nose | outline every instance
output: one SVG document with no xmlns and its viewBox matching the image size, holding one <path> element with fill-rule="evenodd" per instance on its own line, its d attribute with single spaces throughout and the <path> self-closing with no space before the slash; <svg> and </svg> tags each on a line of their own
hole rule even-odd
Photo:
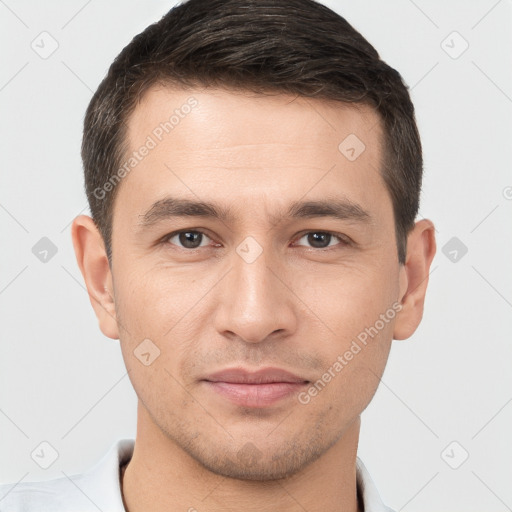
<svg viewBox="0 0 512 512">
<path fill-rule="evenodd" d="M 297 322 L 296 301 L 287 279 L 285 266 L 267 253 L 265 249 L 253 262 L 242 253 L 234 252 L 231 262 L 231 269 L 220 283 L 218 306 L 215 313 L 215 329 L 222 335 L 241 339 L 247 343 L 259 343 L 272 337 L 289 335 L 295 331 Z"/>
</svg>

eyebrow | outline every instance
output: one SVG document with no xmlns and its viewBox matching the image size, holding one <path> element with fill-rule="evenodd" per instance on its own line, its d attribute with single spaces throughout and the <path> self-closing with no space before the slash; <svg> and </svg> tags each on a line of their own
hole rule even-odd
<svg viewBox="0 0 512 512">
<path fill-rule="evenodd" d="M 173 197 L 168 196 L 154 203 L 141 217 L 139 224 L 142 228 L 149 228 L 162 221 L 177 217 L 197 217 L 218 219 L 225 222 L 234 222 L 236 216 L 231 208 L 218 205 L 214 203 Z M 348 199 L 331 199 L 327 200 L 301 201 L 292 203 L 284 214 L 271 216 L 274 224 L 285 218 L 291 219 L 331 217 L 336 219 L 368 223 L 372 222 L 372 216 L 358 204 Z"/>
</svg>

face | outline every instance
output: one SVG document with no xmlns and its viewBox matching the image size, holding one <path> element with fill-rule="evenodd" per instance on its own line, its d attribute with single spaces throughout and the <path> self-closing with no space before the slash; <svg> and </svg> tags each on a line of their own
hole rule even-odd
<svg viewBox="0 0 512 512">
<path fill-rule="evenodd" d="M 359 416 L 373 396 L 386 363 L 399 307 L 399 273 L 392 203 L 380 173 L 382 131 L 377 115 L 370 109 L 284 95 L 267 96 L 216 89 L 174 90 L 162 87 L 149 90 L 129 120 L 127 159 L 139 152 L 119 186 L 113 212 L 112 277 L 116 317 L 123 356 L 140 403 L 155 428 L 209 470 L 230 477 L 262 480 L 279 478 L 296 473 L 327 452 Z M 269 367 L 284 370 L 297 377 L 295 384 L 254 385 L 213 383 L 213 373 L 238 367 L 250 372 Z M 211 207 L 185 205 L 183 201 L 208 203 Z"/>
</svg>

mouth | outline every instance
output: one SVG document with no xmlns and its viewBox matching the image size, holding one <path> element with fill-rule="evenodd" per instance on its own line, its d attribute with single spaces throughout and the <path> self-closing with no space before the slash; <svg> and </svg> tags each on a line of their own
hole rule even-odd
<svg viewBox="0 0 512 512">
<path fill-rule="evenodd" d="M 252 371 L 242 368 L 230 368 L 210 375 L 202 380 L 209 389 L 222 397 L 239 406 L 254 408 L 268 407 L 286 398 L 294 395 L 309 384 L 309 380 L 282 369 L 274 368 L 266 368 L 256 371 Z"/>
</svg>

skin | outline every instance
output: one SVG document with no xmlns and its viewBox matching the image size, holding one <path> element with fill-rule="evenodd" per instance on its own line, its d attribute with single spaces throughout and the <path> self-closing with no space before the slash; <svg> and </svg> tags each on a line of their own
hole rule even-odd
<svg viewBox="0 0 512 512">
<path fill-rule="evenodd" d="M 72 230 L 75 253 L 103 334 L 120 341 L 123 357 L 138 399 L 137 434 L 133 456 L 124 473 L 122 488 L 127 511 L 300 511 L 358 511 L 355 465 L 361 414 L 374 395 L 387 361 L 392 340 L 409 338 L 421 322 L 430 266 L 436 249 L 433 223 L 426 219 L 418 221 L 408 237 L 407 264 L 398 264 L 392 203 L 380 173 L 382 129 L 378 116 L 371 108 L 279 94 L 270 96 L 219 89 L 180 90 L 162 86 L 150 88 L 129 119 L 128 141 L 130 152 L 140 147 L 155 128 L 193 95 L 199 104 L 121 181 L 113 212 L 112 267 L 108 263 L 103 241 L 90 216 L 76 217 Z M 307 405 L 292 395 L 269 407 L 253 409 L 237 406 L 209 389 L 201 379 L 215 371 L 239 365 L 252 370 L 266 366 L 280 367 L 315 383 L 361 333 L 395 304 L 402 308 Z M 141 227 L 141 219 L 154 202 L 168 195 L 211 202 L 233 209 L 233 220 L 198 217 L 168 218 L 150 227 Z M 370 213 L 368 222 L 328 217 L 290 219 L 283 215 L 291 201 L 348 199 Z M 367 147 L 355 161 L 349 161 L 337 148 L 349 134 L 355 134 Z M 161 354 L 147 367 L 133 353 L 143 339 L 151 339 Z M 256 260 L 249 264 L 235 250 L 250 235 L 263 250 Z M 178 230 L 200 230 L 206 234 L 190 250 L 177 235 L 167 240 L 163 237 Z M 315 246 L 308 233 L 340 233 Z"/>
</svg>

